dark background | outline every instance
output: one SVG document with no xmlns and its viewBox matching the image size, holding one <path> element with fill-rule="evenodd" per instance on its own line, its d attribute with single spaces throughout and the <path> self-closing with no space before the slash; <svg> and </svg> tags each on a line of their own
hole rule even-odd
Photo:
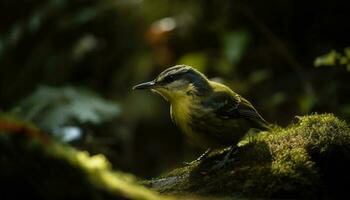
<svg viewBox="0 0 350 200">
<path fill-rule="evenodd" d="M 167 67 L 177 64 L 190 64 L 210 77 L 219 79 L 252 102 L 268 121 L 283 126 L 295 121 L 295 116 L 316 112 L 321 113 L 330 112 L 349 122 L 350 116 L 350 74 L 345 65 L 341 64 L 330 67 L 314 67 L 315 58 L 334 50 L 344 55 L 344 48 L 349 47 L 349 12 L 346 0 L 335 0 L 331 2 L 311 1 L 292 1 L 280 0 L 262 1 L 224 0 L 220 1 L 198 0 L 65 0 L 29 0 L 25 1 L 11 0 L 0 0 L 0 111 L 9 112 L 38 124 L 50 134 L 56 136 L 64 133 L 53 128 L 72 126 L 82 131 L 78 138 L 66 141 L 78 148 L 88 150 L 93 154 L 103 153 L 110 159 L 115 168 L 134 173 L 141 177 L 150 177 L 198 156 L 203 151 L 188 145 L 182 135 L 171 123 L 168 104 L 160 97 L 148 92 L 132 91 L 131 87 L 138 83 L 150 80 Z M 120 110 L 107 117 L 103 114 L 109 108 L 96 112 L 101 119 L 96 121 L 82 120 L 89 109 L 94 109 L 89 102 L 78 108 L 81 90 L 93 94 L 90 100 L 99 106 L 105 103 L 93 99 L 98 95 Z M 70 109 L 56 110 L 63 104 L 77 100 L 77 113 L 65 115 Z M 53 94 L 46 94 L 47 90 L 39 92 L 43 85 L 55 89 L 52 93 L 65 95 L 64 101 L 58 97 L 59 103 L 53 105 Z M 67 97 L 64 90 L 70 88 L 78 93 Z"/>
</svg>

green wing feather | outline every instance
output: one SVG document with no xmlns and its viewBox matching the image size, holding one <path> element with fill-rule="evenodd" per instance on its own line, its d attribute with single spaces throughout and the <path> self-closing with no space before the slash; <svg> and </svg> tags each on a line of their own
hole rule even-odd
<svg viewBox="0 0 350 200">
<path fill-rule="evenodd" d="M 219 117 L 223 119 L 239 119 L 243 118 L 253 122 L 256 127 L 263 129 L 268 129 L 268 124 L 261 116 L 249 101 L 245 99 L 239 95 L 235 93 L 231 94 L 227 92 L 215 92 L 208 97 L 202 102 L 204 106 L 212 108 L 217 115 Z"/>
</svg>

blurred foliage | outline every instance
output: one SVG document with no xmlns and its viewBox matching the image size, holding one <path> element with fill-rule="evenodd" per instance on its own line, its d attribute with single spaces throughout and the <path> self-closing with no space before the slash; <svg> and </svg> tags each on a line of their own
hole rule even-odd
<svg viewBox="0 0 350 200">
<path fill-rule="evenodd" d="M 24 120 L 31 121 L 36 124 L 42 129 L 51 133 L 53 133 L 60 137 L 69 134 L 67 127 L 70 126 L 71 130 L 74 125 L 80 125 L 88 123 L 94 124 L 98 124 L 112 119 L 120 113 L 120 109 L 117 104 L 104 100 L 91 92 L 86 90 L 71 88 L 73 87 L 56 88 L 44 86 L 40 86 L 33 94 L 26 98 L 17 106 L 13 112 L 14 114 Z"/>
<path fill-rule="evenodd" d="M 224 83 L 250 100 L 268 121 L 282 125 L 288 124 L 295 116 L 315 112 L 331 112 L 349 122 L 350 117 L 349 74 L 339 67 L 315 68 L 313 64 L 316 58 L 332 49 L 344 49 L 350 42 L 347 30 L 350 25 L 343 21 L 349 17 L 347 1 L 335 0 L 330 4 L 308 1 L 260 1 L 224 0 L 220 1 L 202 0 L 56 0 L 38 1 L 1 0 L 0 8 L 0 111 L 13 110 L 42 127 L 52 135 L 67 133 L 61 140 L 70 141 L 75 147 L 94 153 L 102 153 L 117 167 L 144 177 L 151 177 L 174 165 L 178 165 L 184 160 L 191 160 L 202 151 L 185 144 L 183 137 L 171 123 L 168 104 L 158 97 L 146 92 L 130 92 L 134 84 L 153 79 L 159 72 L 172 65 L 179 64 L 189 64 L 199 69 L 209 77 Z M 348 56 L 348 50 L 320 60 L 347 66 L 344 56 Z M 26 103 L 26 97 L 32 98 L 32 103 Z M 108 99 L 107 106 L 102 99 Z M 68 99 L 63 101 L 53 97 Z M 81 132 L 84 137 L 76 137 Z"/>
<path fill-rule="evenodd" d="M 318 57 L 315 60 L 314 64 L 316 67 L 325 66 L 333 66 L 342 65 L 346 66 L 348 72 L 349 70 L 350 72 L 350 47 L 348 47 L 344 49 L 344 54 L 338 53 L 337 51 L 333 50 L 326 54 Z"/>
</svg>

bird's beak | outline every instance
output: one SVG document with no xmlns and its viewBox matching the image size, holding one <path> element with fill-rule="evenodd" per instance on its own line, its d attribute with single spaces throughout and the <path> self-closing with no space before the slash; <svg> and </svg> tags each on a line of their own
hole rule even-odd
<svg viewBox="0 0 350 200">
<path fill-rule="evenodd" d="M 139 84 L 133 87 L 132 89 L 135 90 L 137 89 L 138 90 L 151 89 L 157 86 L 156 82 L 154 80 L 152 81 L 151 81 Z"/>
</svg>

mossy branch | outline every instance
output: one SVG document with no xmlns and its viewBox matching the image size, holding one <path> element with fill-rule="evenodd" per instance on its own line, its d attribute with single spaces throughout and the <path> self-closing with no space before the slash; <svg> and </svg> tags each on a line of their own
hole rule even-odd
<svg viewBox="0 0 350 200">
<path fill-rule="evenodd" d="M 161 199 L 190 199 L 235 199 L 243 197 L 270 198 L 333 198 L 346 194 L 349 188 L 348 183 L 350 175 L 350 130 L 348 125 L 331 114 L 315 115 L 298 117 L 298 122 L 286 128 L 276 127 L 268 132 L 261 132 L 253 136 L 249 136 L 242 140 L 237 151 L 233 156 L 235 160 L 217 171 L 209 171 L 217 161 L 223 159 L 227 150 L 222 150 L 214 152 L 203 162 L 175 169 L 161 177 L 140 182 L 148 187 L 141 185 L 133 175 L 114 170 L 103 155 L 90 156 L 87 152 L 75 150 L 71 147 L 43 139 L 43 133 L 31 124 L 21 122 L 0 116 L 0 173 L 1 195 L 1 199 L 11 196 L 15 200 L 17 193 L 7 192 L 17 190 L 21 196 L 25 194 L 28 198 L 37 199 L 146 199 L 154 200 Z"/>
<path fill-rule="evenodd" d="M 322 195 L 333 196 L 346 191 L 344 187 L 346 178 L 350 177 L 349 167 L 350 159 L 349 153 L 350 147 L 350 130 L 347 124 L 330 114 L 316 115 L 298 117 L 298 122 L 286 128 L 275 128 L 268 132 L 262 132 L 256 135 L 245 138 L 234 156 L 236 160 L 220 170 L 210 173 L 210 168 L 225 155 L 224 151 L 212 153 L 207 160 L 201 163 L 177 169 L 157 179 L 145 181 L 146 185 L 162 193 L 169 194 L 192 194 L 239 197 L 246 196 L 250 197 L 281 198 L 318 198 Z"/>
</svg>

